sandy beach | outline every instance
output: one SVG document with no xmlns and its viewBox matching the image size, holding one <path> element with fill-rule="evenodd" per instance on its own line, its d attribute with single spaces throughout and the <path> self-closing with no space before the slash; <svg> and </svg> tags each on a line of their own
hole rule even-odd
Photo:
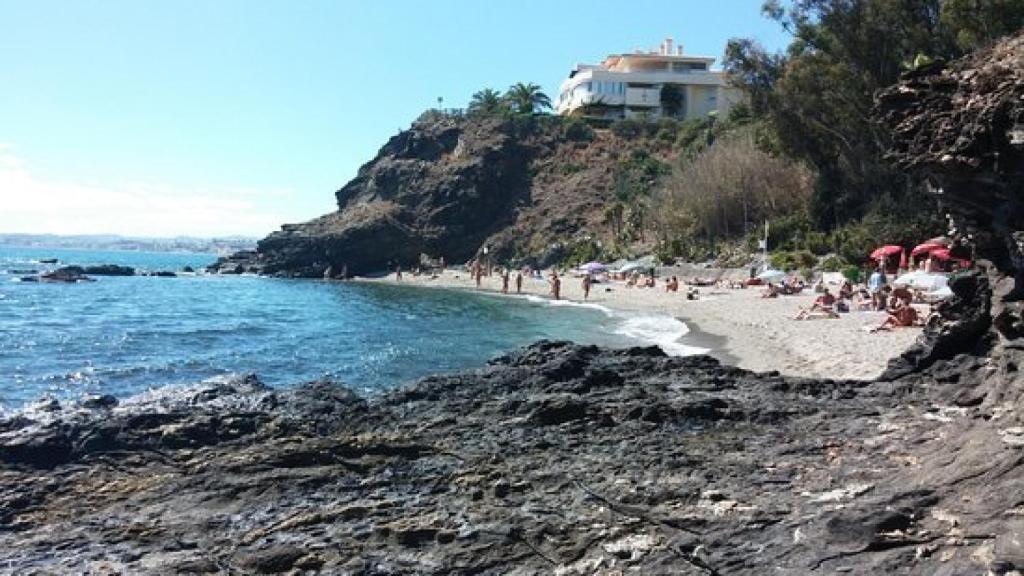
<svg viewBox="0 0 1024 576">
<path fill-rule="evenodd" d="M 759 371 L 777 371 L 785 375 L 866 380 L 875 378 L 883 372 L 889 359 L 907 349 L 921 333 L 921 328 L 908 328 L 870 334 L 869 329 L 880 324 L 887 315 L 882 312 L 850 312 L 837 319 L 792 320 L 800 309 L 811 305 L 815 297 L 811 290 L 797 296 L 763 299 L 759 288 L 736 290 L 701 287 L 699 300 L 686 300 L 685 285 L 676 293 L 666 293 L 661 284 L 656 289 L 630 288 L 619 282 L 593 285 L 588 302 L 625 312 L 663 313 L 680 319 L 692 329 L 717 338 L 711 354 L 744 368 Z M 426 287 L 473 290 L 500 293 L 502 279 L 496 275 L 484 277 L 481 288 L 477 289 L 467 271 L 448 270 L 438 276 L 404 274 L 400 284 Z M 562 282 L 562 298 L 582 303 L 583 295 L 580 279 L 568 276 Z M 548 283 L 537 279 L 524 279 L 523 294 L 548 297 Z M 383 278 L 361 280 L 390 283 L 398 282 L 393 274 Z M 688 342 L 691 335 L 683 338 L 683 344 L 702 346 L 702 341 Z M 515 290 L 513 276 L 510 289 Z"/>
</svg>

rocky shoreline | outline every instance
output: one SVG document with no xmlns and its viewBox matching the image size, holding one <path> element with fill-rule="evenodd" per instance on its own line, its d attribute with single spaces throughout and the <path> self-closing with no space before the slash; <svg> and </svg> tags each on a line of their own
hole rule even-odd
<svg viewBox="0 0 1024 576">
<path fill-rule="evenodd" d="M 919 377 L 872 384 L 794 379 L 725 367 L 709 357 L 670 358 L 654 347 L 615 351 L 544 341 L 469 372 L 433 377 L 379 397 L 361 398 L 335 383 L 318 382 L 283 391 L 268 389 L 253 376 L 157 393 L 122 403 L 103 397 L 76 406 L 40 405 L 0 424 L 0 565 L 19 573 L 117 573 L 564 574 L 627 573 L 726 574 L 891 573 L 954 574 L 1024 565 L 1024 550 L 1016 537 L 1023 430 L 948 401 L 951 384 Z"/>
</svg>

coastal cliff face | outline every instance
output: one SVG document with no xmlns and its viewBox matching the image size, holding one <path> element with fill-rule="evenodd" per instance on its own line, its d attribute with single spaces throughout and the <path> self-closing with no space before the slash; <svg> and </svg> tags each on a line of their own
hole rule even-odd
<svg viewBox="0 0 1024 576">
<path fill-rule="evenodd" d="M 939 329 L 928 331 L 926 342 L 893 365 L 896 372 L 926 368 L 937 362 L 967 356 L 984 359 L 987 370 L 969 369 L 971 362 L 961 363 L 968 368 L 961 376 L 963 399 L 987 405 L 1020 400 L 1024 382 L 1017 368 L 1024 359 L 1024 311 L 1020 302 L 1024 297 L 1024 34 L 1018 34 L 974 55 L 948 65 L 933 65 L 907 75 L 903 81 L 877 95 L 876 110 L 880 122 L 892 128 L 893 141 L 888 158 L 930 182 L 955 226 L 955 234 L 966 255 L 977 260 L 978 271 L 954 280 L 951 286 L 958 296 L 941 310 L 949 321 Z M 936 369 L 950 371 L 948 361 Z"/>
<path fill-rule="evenodd" d="M 350 275 L 385 270 L 392 264 L 417 265 L 421 254 L 455 263 L 467 261 L 486 245 L 494 258 L 524 258 L 536 262 L 558 256 L 551 253 L 553 243 L 570 242 L 582 235 L 601 233 L 601 211 L 612 198 L 616 159 L 629 146 L 607 131 L 574 138 L 557 118 L 462 118 L 443 117 L 417 123 L 392 138 L 336 195 L 339 210 L 303 224 L 289 224 L 259 242 L 256 250 L 220 260 L 212 269 L 222 272 L 256 272 L 271 275 L 307 277 L 335 276 L 345 269 Z"/>
</svg>

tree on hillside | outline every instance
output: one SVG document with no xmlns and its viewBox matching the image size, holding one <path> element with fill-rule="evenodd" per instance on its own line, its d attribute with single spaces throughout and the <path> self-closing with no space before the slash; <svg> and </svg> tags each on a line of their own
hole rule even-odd
<svg viewBox="0 0 1024 576">
<path fill-rule="evenodd" d="M 678 116 L 682 110 L 684 102 L 684 96 L 679 86 L 675 84 L 664 84 L 661 89 L 660 94 L 660 103 L 665 115 L 673 117 Z"/>
<path fill-rule="evenodd" d="M 878 206 L 881 199 L 893 198 L 901 206 L 919 192 L 904 175 L 890 168 L 882 158 L 887 132 L 870 120 L 874 92 L 895 82 L 908 63 L 930 59 L 951 59 L 1020 25 L 1024 18 L 1024 0 L 802 0 L 784 3 L 778 0 L 770 0 L 763 5 L 763 12 L 794 36 L 785 56 L 767 54 L 753 40 L 730 41 L 724 64 L 733 82 L 748 90 L 754 112 L 769 123 L 781 151 L 812 166 L 818 175 L 811 209 L 819 227 L 832 228 L 860 218 Z"/>
<path fill-rule="evenodd" d="M 472 115 L 493 115 L 505 112 L 508 108 L 505 101 L 499 92 L 488 87 L 473 94 L 468 107 L 468 113 Z"/>
<path fill-rule="evenodd" d="M 549 109 L 552 107 L 551 102 L 548 96 L 542 92 L 540 86 L 533 83 L 516 83 L 509 88 L 505 95 L 505 99 L 511 106 L 515 112 L 522 114 L 530 114 L 545 109 Z"/>
</svg>

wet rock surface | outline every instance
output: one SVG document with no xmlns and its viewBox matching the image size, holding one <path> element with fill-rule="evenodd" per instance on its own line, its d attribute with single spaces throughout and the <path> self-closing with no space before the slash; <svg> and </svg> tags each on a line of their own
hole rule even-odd
<svg viewBox="0 0 1024 576">
<path fill-rule="evenodd" d="M 542 342 L 499 358 L 484 369 L 430 378 L 367 400 L 332 382 L 316 382 L 288 390 L 270 390 L 253 377 L 213 382 L 122 401 L 95 397 L 75 406 L 44 402 L 0 423 L 0 564 L 22 573 L 132 573 L 549 574 L 834 574 L 960 574 L 1018 565 L 1020 555 L 1012 536 L 1017 528 L 1024 430 L 981 409 L 946 402 L 955 385 L 933 381 L 861 383 L 790 379 L 725 367 L 708 357 L 668 358 L 654 347 L 615 351 L 562 343 Z"/>
</svg>

